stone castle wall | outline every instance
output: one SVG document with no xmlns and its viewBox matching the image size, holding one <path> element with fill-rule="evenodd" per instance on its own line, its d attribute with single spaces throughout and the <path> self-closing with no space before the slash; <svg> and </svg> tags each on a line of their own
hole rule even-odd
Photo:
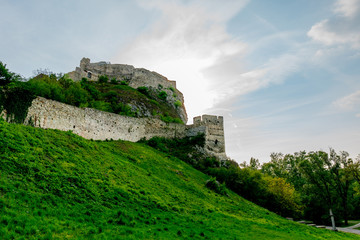
<svg viewBox="0 0 360 240">
<path fill-rule="evenodd" d="M 147 70 L 143 68 L 136 68 L 132 65 L 120 64 L 112 64 L 108 62 L 101 62 L 91 63 L 89 58 L 83 58 L 80 62 L 80 67 L 76 67 L 75 71 L 68 73 L 68 76 L 75 81 L 79 81 L 83 78 L 86 78 L 91 81 L 97 81 L 100 75 L 107 75 L 111 79 L 115 78 L 118 81 L 127 81 L 130 87 L 136 88 L 144 86 L 163 91 L 167 92 L 167 101 L 173 104 L 177 101 L 179 101 L 183 104 L 177 110 L 182 121 L 186 123 L 187 121 L 187 116 L 186 111 L 184 105 L 184 99 L 183 95 L 176 87 L 176 82 L 169 80 L 165 77 L 155 72 Z M 171 91 L 175 91 L 174 93 Z"/>
<path fill-rule="evenodd" d="M 25 123 L 30 123 L 37 127 L 55 129 L 66 131 L 70 130 L 74 133 L 87 139 L 101 140 L 112 139 L 116 140 L 120 139 L 135 142 L 144 137 L 148 139 L 155 136 L 170 138 L 179 137 L 184 137 L 186 125 L 181 124 L 171 123 L 167 123 L 155 118 L 134 118 L 89 108 L 79 108 L 59 102 L 39 97 L 33 101 L 32 105 L 29 109 Z"/>
<path fill-rule="evenodd" d="M 102 140 L 110 139 L 117 140 L 123 140 L 135 142 L 143 138 L 149 139 L 155 136 L 170 138 L 181 138 L 187 136 L 195 136 L 199 133 L 204 133 L 205 137 L 205 150 L 208 152 L 221 158 L 226 158 L 223 125 L 223 118 L 209 115 L 194 118 L 194 124 L 190 125 L 186 125 L 177 123 L 166 123 L 156 118 L 138 118 L 123 116 L 94 109 L 88 108 L 83 109 L 55 101 L 46 99 L 38 96 L 32 103 L 25 120 L 25 124 L 31 124 L 37 127 L 48 129 L 56 129 L 64 131 L 70 131 L 87 139 Z"/>
</svg>

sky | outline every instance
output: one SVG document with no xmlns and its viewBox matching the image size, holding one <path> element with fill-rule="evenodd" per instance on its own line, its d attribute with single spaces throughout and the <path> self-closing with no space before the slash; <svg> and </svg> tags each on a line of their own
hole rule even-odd
<svg viewBox="0 0 360 240">
<path fill-rule="evenodd" d="M 6 64 L 10 71 L 18 73 L 27 78 L 33 77 L 35 69 L 47 69 L 58 74 L 73 71 L 83 57 L 89 57 L 92 62 L 107 61 L 114 63 L 129 64 L 157 72 L 177 82 L 177 87 L 184 95 L 190 124 L 195 116 L 210 114 L 224 116 L 226 154 L 238 162 L 249 161 L 252 156 L 263 162 L 269 161 L 271 152 L 291 153 L 302 151 L 328 151 L 330 147 L 338 151 L 347 151 L 353 159 L 360 155 L 360 0 L 273 0 L 101 0 L 0 0 L 0 61 Z"/>
</svg>

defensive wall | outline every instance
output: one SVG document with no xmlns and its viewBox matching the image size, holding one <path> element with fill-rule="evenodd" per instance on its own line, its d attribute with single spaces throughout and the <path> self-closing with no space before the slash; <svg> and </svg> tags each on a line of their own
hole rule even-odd
<svg viewBox="0 0 360 240">
<path fill-rule="evenodd" d="M 176 82 L 169 80 L 165 77 L 155 72 L 142 68 L 136 68 L 132 65 L 120 64 L 113 64 L 104 61 L 100 62 L 91 63 L 89 58 L 83 58 L 80 62 L 80 67 L 76 67 L 74 71 L 68 73 L 68 77 L 75 81 L 80 81 L 83 77 L 91 81 L 97 81 L 99 76 L 103 75 L 107 75 L 111 79 L 115 79 L 118 81 L 126 81 L 130 87 L 136 88 L 145 86 L 160 91 L 165 91 L 167 94 L 167 102 L 174 104 L 176 101 L 180 101 L 182 104 L 182 106 L 177 108 L 180 117 L 183 122 L 187 122 L 187 117 L 186 110 L 184 106 L 184 99 L 183 95 L 176 87 Z"/>
<path fill-rule="evenodd" d="M 117 140 L 125 140 L 135 142 L 143 138 L 149 139 L 155 136 L 170 138 L 181 138 L 187 136 L 194 136 L 202 132 L 205 136 L 205 150 L 208 152 L 221 158 L 225 158 L 225 143 L 223 127 L 223 117 L 206 115 L 195 117 L 193 125 L 187 125 L 176 123 L 166 123 L 156 118 L 137 118 L 120 115 L 89 108 L 80 108 L 40 97 L 36 97 L 28 110 L 27 116 L 25 120 L 25 124 L 29 124 L 46 129 L 56 129 L 64 131 L 70 131 L 87 139 L 102 140 L 110 139 Z"/>
</svg>

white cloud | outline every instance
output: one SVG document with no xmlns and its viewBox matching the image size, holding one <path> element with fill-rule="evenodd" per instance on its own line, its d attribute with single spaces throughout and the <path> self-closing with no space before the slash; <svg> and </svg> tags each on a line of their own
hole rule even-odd
<svg viewBox="0 0 360 240">
<path fill-rule="evenodd" d="M 353 17 L 358 13 L 359 9 L 360 1 L 358 0 L 338 0 L 335 5 L 334 13 L 338 13 L 343 16 L 349 18 Z"/>
<path fill-rule="evenodd" d="M 212 89 L 208 79 L 205 78 L 203 70 L 214 67 L 215 69 L 219 63 L 231 59 L 229 64 L 236 65 L 236 69 L 243 69 L 243 63 L 241 58 L 246 52 L 246 44 L 234 38 L 226 32 L 226 22 L 242 9 L 248 1 L 228 1 L 224 2 L 219 0 L 211 1 L 203 1 L 199 0 L 191 1 L 171 1 L 158 0 L 154 1 L 139 1 L 140 5 L 150 10 L 159 11 L 159 19 L 145 32 L 124 48 L 114 57 L 113 61 L 133 64 L 138 67 L 143 67 L 157 72 L 173 80 L 177 81 L 178 88 L 184 93 L 189 118 L 204 113 L 205 109 L 209 108 L 213 105 L 218 93 Z M 224 83 L 229 79 L 220 78 L 217 82 Z"/>
<path fill-rule="evenodd" d="M 333 103 L 333 105 L 342 110 L 353 110 L 357 107 L 360 106 L 360 90 L 357 91 L 349 95 L 337 100 Z"/>
<path fill-rule="evenodd" d="M 323 20 L 313 25 L 307 35 L 314 40 L 324 44 L 328 46 L 335 45 L 349 45 L 351 48 L 359 50 L 360 48 L 360 10 L 359 12 L 360 4 L 360 0 L 338 0 L 335 5 L 334 10 L 338 15 L 331 18 Z"/>
</svg>

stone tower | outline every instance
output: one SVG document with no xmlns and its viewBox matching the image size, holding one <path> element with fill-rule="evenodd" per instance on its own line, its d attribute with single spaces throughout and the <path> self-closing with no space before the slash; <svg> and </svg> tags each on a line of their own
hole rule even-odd
<svg viewBox="0 0 360 240">
<path fill-rule="evenodd" d="M 205 149 L 206 151 L 219 157 L 220 158 L 226 158 L 225 149 L 225 139 L 224 134 L 223 117 L 221 116 L 207 115 L 198 116 L 193 118 L 193 124 L 187 126 L 187 136 L 194 136 L 199 133 L 203 133 L 205 137 Z"/>
</svg>

